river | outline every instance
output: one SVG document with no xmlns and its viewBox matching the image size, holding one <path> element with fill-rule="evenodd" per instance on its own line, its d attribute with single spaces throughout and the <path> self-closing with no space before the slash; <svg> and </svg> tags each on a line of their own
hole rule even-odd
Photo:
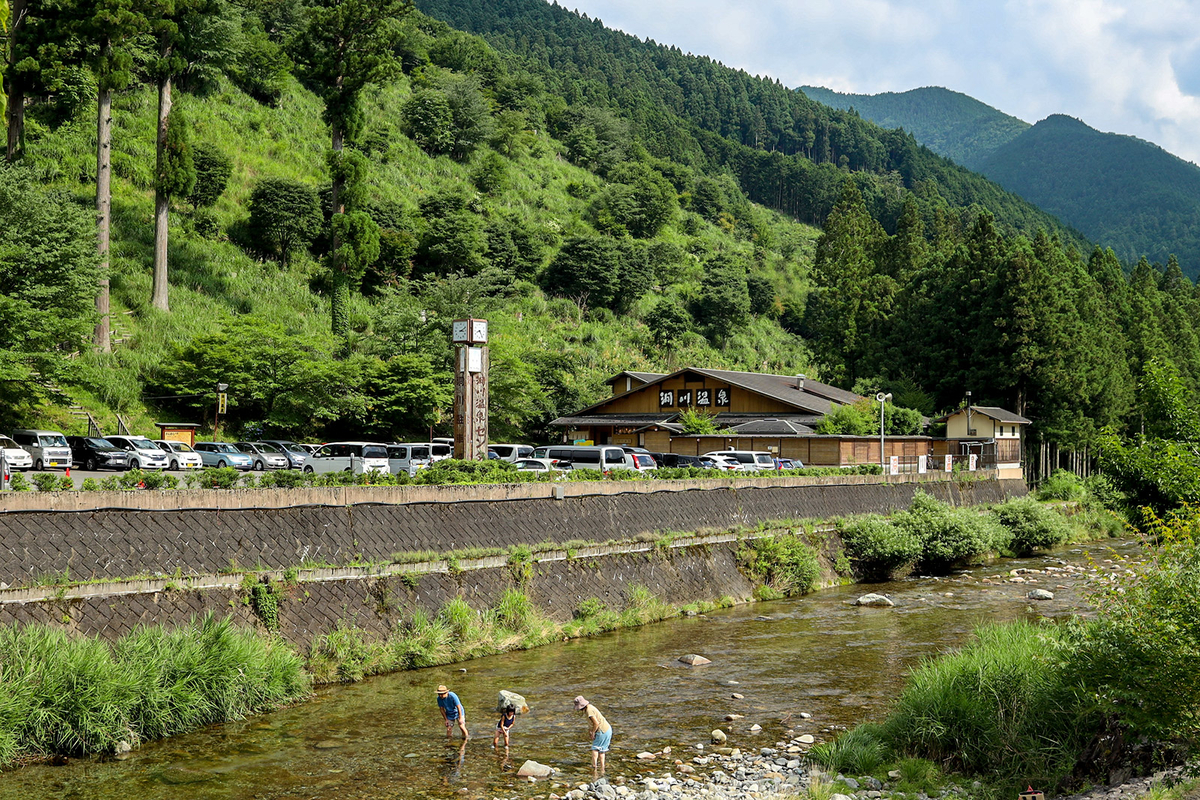
<svg viewBox="0 0 1200 800">
<path fill-rule="evenodd" d="M 1005 583 L 1010 570 L 1095 560 L 1103 570 L 1114 553 L 1136 554 L 1136 542 L 1106 542 L 1069 547 L 1046 557 L 999 561 L 942 579 L 918 577 L 882 585 L 840 587 L 789 600 L 757 604 L 445 667 L 401 673 L 320 690 L 310 702 L 277 713 L 144 745 L 124 759 L 82 759 L 63 766 L 35 765 L 0 776 L 0 798 L 18 800 L 214 800 L 281 799 L 484 798 L 545 795 L 548 788 L 516 780 L 515 771 L 526 758 L 561 768 L 565 782 L 580 783 L 591 776 L 585 717 L 571 708 L 571 698 L 583 693 L 605 713 L 615 729 L 609 776 L 663 771 L 668 765 L 638 762 L 636 753 L 672 745 L 677 751 L 707 741 L 713 727 L 727 731 L 730 745 L 751 748 L 774 745 L 787 731 L 829 739 L 831 730 L 882 715 L 903 684 L 905 672 L 926 657 L 960 645 L 979 623 L 1071 614 L 1083 606 L 1081 579 L 1061 573 L 1032 575 L 1032 584 Z M 492 750 L 497 690 L 504 688 L 526 695 L 532 712 L 517 719 L 509 758 Z M 466 747 L 447 742 L 435 702 L 436 685 L 446 682 L 463 700 L 472 737 Z M 852 600 L 868 591 L 884 592 L 897 603 L 892 609 L 858 608 Z M 696 669 L 676 660 L 686 653 L 702 654 L 714 663 Z M 1024 596 L 1032 588 L 1050 589 L 1056 599 L 1034 602 Z M 744 715 L 734 723 L 722 721 L 730 713 Z"/>
</svg>

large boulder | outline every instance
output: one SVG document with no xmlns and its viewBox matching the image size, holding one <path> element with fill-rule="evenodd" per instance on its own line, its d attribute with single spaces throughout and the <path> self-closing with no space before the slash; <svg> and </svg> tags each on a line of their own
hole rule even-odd
<svg viewBox="0 0 1200 800">
<path fill-rule="evenodd" d="M 1044 589 L 1033 589 L 1027 593 L 1027 598 L 1035 600 L 1053 600 L 1055 596 L 1052 592 Z"/>
<path fill-rule="evenodd" d="M 528 713 L 529 709 L 526 700 L 522 695 L 506 690 L 499 690 L 496 712 L 502 712 L 507 708 L 512 708 L 518 713 Z"/>
<path fill-rule="evenodd" d="M 855 606 L 876 607 L 892 607 L 896 604 L 892 600 L 883 595 L 874 593 L 868 593 L 858 598 L 855 602 Z"/>
<path fill-rule="evenodd" d="M 549 778 L 552 774 L 554 770 L 550 767 L 531 760 L 526 760 L 519 769 L 517 773 L 518 778 L 519 777 Z"/>
</svg>

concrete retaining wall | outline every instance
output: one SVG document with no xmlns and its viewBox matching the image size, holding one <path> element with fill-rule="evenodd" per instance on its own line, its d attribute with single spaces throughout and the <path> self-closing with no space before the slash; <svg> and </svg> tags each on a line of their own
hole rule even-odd
<svg viewBox="0 0 1200 800">
<path fill-rule="evenodd" d="M 74 581 L 166 574 L 196 575 L 251 568 L 280 568 L 314 562 L 332 564 L 387 560 L 396 552 L 435 551 L 569 541 L 624 541 L 646 532 L 723 530 L 770 520 L 831 517 L 862 513 L 885 513 L 907 507 L 919 487 L 955 505 L 984 504 L 1027 492 L 1022 481 L 915 481 L 850 476 L 827 479 L 774 479 L 763 485 L 718 481 L 688 488 L 689 482 L 643 482 L 492 487 L 400 487 L 382 490 L 336 489 L 326 503 L 286 507 L 244 507 L 264 494 L 277 503 L 282 492 L 255 492 L 237 507 L 202 509 L 180 507 L 158 510 L 104 508 L 70 511 L 26 510 L 0 514 L 0 583 L 21 585 L 68 573 Z M 120 495 L 127 500 L 163 502 L 180 494 L 227 497 L 221 492 L 175 493 L 136 492 Z"/>
</svg>

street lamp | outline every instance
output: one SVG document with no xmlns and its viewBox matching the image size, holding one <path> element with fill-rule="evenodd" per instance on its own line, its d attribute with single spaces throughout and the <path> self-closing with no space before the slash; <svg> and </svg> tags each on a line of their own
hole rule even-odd
<svg viewBox="0 0 1200 800">
<path fill-rule="evenodd" d="M 886 476 L 887 472 L 885 465 L 885 439 L 884 430 L 885 418 L 884 414 L 886 402 L 892 400 L 893 396 L 891 393 L 885 393 L 881 392 L 876 395 L 876 399 L 880 406 L 880 463 L 881 469 Z"/>
</svg>

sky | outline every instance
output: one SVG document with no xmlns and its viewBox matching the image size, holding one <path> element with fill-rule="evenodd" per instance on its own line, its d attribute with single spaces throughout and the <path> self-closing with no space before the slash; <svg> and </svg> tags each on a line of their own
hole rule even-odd
<svg viewBox="0 0 1200 800">
<path fill-rule="evenodd" d="M 1132 135 L 1155 143 L 1189 161 L 1200 163 L 1200 0 L 689 0 L 559 0 L 559 4 L 603 20 L 606 25 L 699 55 L 708 55 L 727 65 L 776 78 L 788 86 L 817 85 L 843 92 L 871 94 L 940 85 L 966 94 L 1031 123 L 1056 113 L 1071 115 L 1100 130 Z"/>
</svg>

